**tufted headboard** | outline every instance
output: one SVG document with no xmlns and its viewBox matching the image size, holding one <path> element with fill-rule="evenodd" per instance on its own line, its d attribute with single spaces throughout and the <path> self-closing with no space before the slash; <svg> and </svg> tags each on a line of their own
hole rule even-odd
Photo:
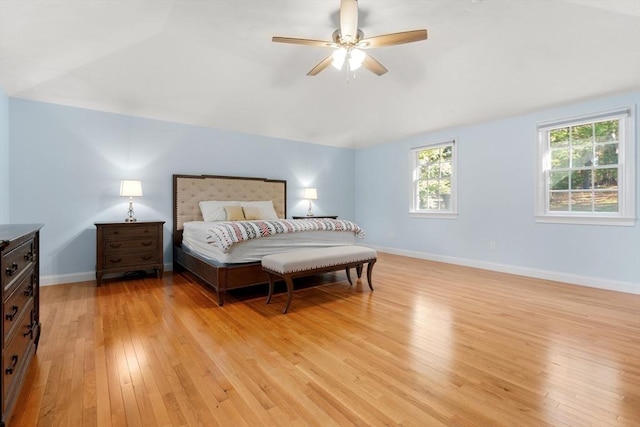
<svg viewBox="0 0 640 427">
<path fill-rule="evenodd" d="M 182 234 L 183 224 L 188 221 L 203 221 L 199 205 L 199 201 L 216 200 L 258 201 L 265 200 L 272 200 L 277 214 L 279 218 L 286 218 L 286 180 L 273 180 L 261 178 L 237 177 L 205 175 L 177 175 L 173 174 L 173 216 L 174 244 L 179 244 L 182 240 Z"/>
</svg>

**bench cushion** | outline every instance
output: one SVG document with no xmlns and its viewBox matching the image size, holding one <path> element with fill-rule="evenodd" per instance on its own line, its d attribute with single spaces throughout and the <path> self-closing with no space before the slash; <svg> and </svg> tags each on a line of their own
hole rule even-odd
<svg viewBox="0 0 640 427">
<path fill-rule="evenodd" d="M 371 248 L 360 246 L 348 245 L 350 246 L 341 246 L 309 249 L 268 255 L 262 258 L 262 267 L 277 273 L 284 274 L 310 270 L 348 263 L 376 259 L 377 254 L 375 250 Z"/>
</svg>

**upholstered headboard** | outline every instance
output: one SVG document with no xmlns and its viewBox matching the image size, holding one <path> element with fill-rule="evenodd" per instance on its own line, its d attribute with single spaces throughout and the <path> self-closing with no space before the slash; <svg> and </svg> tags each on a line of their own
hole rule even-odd
<svg viewBox="0 0 640 427">
<path fill-rule="evenodd" d="M 173 175 L 173 208 L 174 244 L 181 242 L 183 225 L 187 221 L 203 221 L 199 205 L 199 201 L 217 200 L 257 201 L 272 200 L 277 214 L 279 218 L 286 218 L 286 180 L 273 180 L 261 178 L 202 175 Z"/>
</svg>

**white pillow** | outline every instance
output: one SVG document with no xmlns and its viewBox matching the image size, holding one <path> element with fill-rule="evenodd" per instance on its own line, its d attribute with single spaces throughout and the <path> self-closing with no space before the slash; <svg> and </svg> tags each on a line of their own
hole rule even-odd
<svg viewBox="0 0 640 427">
<path fill-rule="evenodd" d="M 276 220 L 278 217 L 275 211 L 272 201 L 268 200 L 269 201 L 200 201 L 199 205 L 204 221 L 227 221 L 227 215 L 224 207 L 232 206 L 257 207 L 260 211 L 260 217 L 264 220 Z"/>
</svg>

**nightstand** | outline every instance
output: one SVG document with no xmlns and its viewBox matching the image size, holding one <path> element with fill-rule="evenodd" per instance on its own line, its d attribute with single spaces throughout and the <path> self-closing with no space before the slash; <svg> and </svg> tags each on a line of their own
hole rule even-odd
<svg viewBox="0 0 640 427">
<path fill-rule="evenodd" d="M 163 227 L 164 221 L 140 221 L 131 223 L 119 222 L 95 222 L 97 232 L 96 239 L 96 277 L 97 285 L 100 286 L 103 274 L 124 273 L 135 271 L 155 270 L 157 277 L 161 278 L 164 270 L 163 257 Z"/>
<path fill-rule="evenodd" d="M 292 219 L 336 219 L 339 217 L 336 215 L 328 215 L 324 216 L 292 216 Z"/>
</svg>

